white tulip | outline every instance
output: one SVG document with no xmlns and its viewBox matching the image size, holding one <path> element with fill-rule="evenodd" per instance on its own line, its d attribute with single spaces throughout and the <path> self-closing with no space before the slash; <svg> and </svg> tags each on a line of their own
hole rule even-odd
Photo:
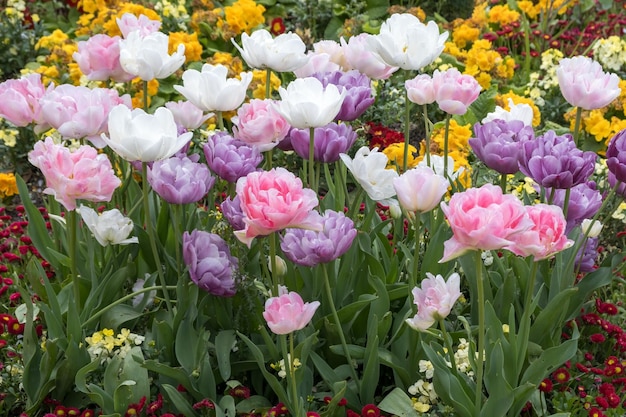
<svg viewBox="0 0 626 417">
<path fill-rule="evenodd" d="M 395 204 L 390 201 L 396 194 L 393 183 L 395 179 L 399 177 L 398 173 L 392 169 L 386 169 L 388 162 L 387 156 L 376 148 L 370 150 L 367 146 L 363 146 L 356 153 L 353 160 L 346 154 L 340 154 L 341 159 L 350 171 L 355 179 L 363 188 L 372 200 L 381 202 L 388 205 Z"/>
<path fill-rule="evenodd" d="M 519 120 L 523 122 L 525 126 L 532 126 L 533 117 L 534 117 L 533 111 L 531 106 L 524 103 L 514 104 L 512 99 L 508 98 L 509 110 L 507 110 L 497 105 L 494 112 L 488 113 L 486 117 L 480 122 L 483 124 L 498 119 L 500 119 L 508 122 L 512 120 Z"/>
<path fill-rule="evenodd" d="M 105 246 L 118 244 L 123 245 L 138 243 L 138 238 L 134 237 L 128 238 L 134 227 L 132 220 L 124 215 L 117 209 L 113 209 L 99 214 L 94 210 L 86 206 L 81 205 L 79 209 L 79 213 L 85 223 L 100 245 Z"/>
<path fill-rule="evenodd" d="M 185 58 L 184 52 L 185 48 L 184 44 L 179 44 L 177 51 L 171 56 L 168 51 L 168 46 L 169 40 L 168 35 L 161 32 L 154 32 L 143 36 L 138 29 L 129 33 L 125 39 L 120 40 L 120 63 L 124 71 L 140 78 L 145 81 L 165 78 L 172 74 L 184 64 Z"/>
<path fill-rule="evenodd" d="M 244 32 L 241 36 L 242 45 L 241 47 L 232 39 L 234 45 L 239 51 L 242 57 L 249 67 L 257 69 L 264 69 L 268 68 L 278 72 L 288 72 L 293 71 L 305 64 L 308 59 L 306 55 L 306 46 L 300 37 L 294 33 L 285 33 L 273 38 L 269 31 L 262 29 L 254 32 L 250 35 Z"/>
</svg>

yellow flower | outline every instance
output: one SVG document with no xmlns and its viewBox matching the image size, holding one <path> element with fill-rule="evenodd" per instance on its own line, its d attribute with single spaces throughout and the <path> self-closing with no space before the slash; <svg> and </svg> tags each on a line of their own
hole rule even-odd
<svg viewBox="0 0 626 417">
<path fill-rule="evenodd" d="M 143 14 L 150 19 L 160 21 L 162 20 L 158 13 L 152 9 L 139 4 L 127 2 L 121 2 L 116 8 L 116 10 L 101 12 L 98 17 L 102 21 L 101 25 L 106 34 L 110 36 L 121 36 L 121 32 L 117 23 L 117 18 L 121 18 L 125 13 L 130 13 L 138 17 Z M 92 22 L 92 30 L 94 29 L 94 25 Z"/>
<path fill-rule="evenodd" d="M 502 26 L 508 25 L 519 20 L 520 16 L 519 12 L 512 10 L 506 5 L 494 5 L 490 10 L 488 14 L 488 22 L 498 24 Z"/>
<path fill-rule="evenodd" d="M 17 194 L 18 192 L 16 181 L 15 174 L 11 173 L 0 173 L 0 197 L 9 197 Z"/>
<path fill-rule="evenodd" d="M 600 110 L 592 110 L 583 120 L 583 124 L 585 131 L 594 136 L 596 141 L 600 142 L 608 138 L 611 132 L 611 125 L 610 121 L 604 118 L 604 113 Z M 575 119 L 571 122 L 575 124 Z"/>
<path fill-rule="evenodd" d="M 203 49 L 202 46 L 198 40 L 198 33 L 189 34 L 185 32 L 169 32 L 169 53 L 171 54 L 175 52 L 179 44 L 185 44 L 185 51 L 186 63 L 196 61 L 200 61 Z"/>
<path fill-rule="evenodd" d="M 18 129 L 7 128 L 3 130 L 0 130 L 0 139 L 4 144 L 5 146 L 9 147 L 13 147 L 17 144 Z"/>
<path fill-rule="evenodd" d="M 253 78 L 251 82 L 249 87 L 252 91 L 253 98 L 262 99 L 266 98 L 266 86 L 267 72 L 264 70 L 252 70 Z M 276 75 L 274 71 L 271 71 L 270 80 L 270 96 L 273 91 L 277 91 L 281 84 L 280 78 Z"/>
<path fill-rule="evenodd" d="M 499 94 L 496 98 L 496 104 L 502 107 L 508 111 L 510 110 L 508 102 L 509 97 L 513 102 L 513 104 L 520 104 L 522 103 L 530 105 L 533 110 L 533 121 L 532 123 L 535 127 L 539 125 L 541 121 L 541 114 L 539 109 L 531 98 L 520 96 L 516 94 L 511 90 L 505 94 Z"/>
<path fill-rule="evenodd" d="M 213 65 L 223 65 L 229 68 L 228 75 L 229 78 L 235 77 L 239 77 L 241 72 L 243 72 L 243 62 L 240 57 L 235 57 L 231 54 L 227 52 L 223 52 L 217 51 L 213 56 L 213 57 L 208 59 L 207 62 Z"/>
<path fill-rule="evenodd" d="M 136 78 L 132 80 L 132 89 L 137 92 L 132 96 L 131 102 L 132 101 L 133 108 L 143 108 L 144 106 L 143 99 L 144 95 L 143 86 L 143 82 L 140 78 Z M 148 82 L 148 107 L 152 101 L 152 97 L 158 93 L 159 86 L 159 82 L 156 78 Z"/>
<path fill-rule="evenodd" d="M 59 46 L 64 44 L 69 39 L 68 35 L 59 29 L 55 29 L 50 35 L 41 37 L 38 41 L 35 46 L 36 49 L 44 48 L 47 49 L 51 49 L 55 46 Z"/>
<path fill-rule="evenodd" d="M 478 40 L 480 33 L 480 29 L 471 26 L 466 23 L 462 23 L 461 25 L 455 28 L 452 32 L 452 39 L 455 44 L 460 48 L 466 48 L 467 44 Z"/>
<path fill-rule="evenodd" d="M 226 24 L 228 25 L 228 29 L 238 35 L 244 32 L 250 33 L 252 29 L 261 24 L 265 21 L 263 14 L 265 11 L 265 7 L 256 3 L 252 0 L 237 0 L 233 5 L 224 7 L 224 13 Z M 218 27 L 220 27 L 220 22 L 218 22 Z"/>
<path fill-rule="evenodd" d="M 430 405 L 416 400 L 413 404 L 413 408 L 418 412 L 421 413 L 425 413 L 429 411 L 431 407 Z"/>
<path fill-rule="evenodd" d="M 389 161 L 386 169 L 396 169 L 401 170 L 403 165 L 404 155 L 404 142 L 397 142 L 390 145 L 384 148 L 382 152 L 386 155 Z M 412 168 L 416 166 L 418 162 L 415 157 L 417 150 L 414 146 L 409 144 L 408 154 L 407 161 L 407 167 Z"/>
<path fill-rule="evenodd" d="M 526 0 L 521 0 L 517 2 L 517 4 L 520 10 L 526 14 L 530 19 L 535 19 L 539 13 L 541 11 L 536 7 L 538 6 L 534 5 L 532 1 Z"/>
</svg>

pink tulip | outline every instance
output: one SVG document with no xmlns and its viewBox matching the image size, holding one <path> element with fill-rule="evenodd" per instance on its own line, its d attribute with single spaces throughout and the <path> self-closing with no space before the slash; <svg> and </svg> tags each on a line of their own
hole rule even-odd
<svg viewBox="0 0 626 417">
<path fill-rule="evenodd" d="M 400 206 L 405 210 L 411 213 L 420 213 L 427 212 L 433 209 L 440 203 L 441 199 L 447 192 L 449 185 L 449 181 L 442 176 L 436 174 L 433 169 L 427 166 L 419 166 L 408 170 L 398 177 L 393 179 L 393 184 Z"/>
<path fill-rule="evenodd" d="M 204 122 L 214 115 L 213 113 L 205 113 L 199 108 L 189 101 L 180 101 L 174 102 L 173 101 L 165 103 L 165 107 L 171 111 L 177 125 L 188 130 L 193 130 L 198 128 L 204 124 Z"/>
<path fill-rule="evenodd" d="M 85 41 L 78 42 L 78 51 L 73 53 L 73 58 L 77 63 L 81 71 L 84 73 L 88 80 L 105 81 L 111 79 L 117 82 L 126 82 L 133 79 L 134 75 L 128 73 L 123 70 L 120 64 L 120 49 L 119 44 L 120 36 L 111 37 L 105 34 L 97 34 Z"/>
<path fill-rule="evenodd" d="M 619 78 L 616 74 L 603 72 L 601 65 L 597 62 L 588 57 L 582 56 L 577 56 L 572 58 L 565 58 L 560 61 L 556 72 L 560 88 L 563 95 L 567 102 L 573 106 L 588 110 L 598 109 L 607 106 L 620 95 Z"/>
<path fill-rule="evenodd" d="M 374 35 L 363 33 L 356 36 L 351 36 L 347 43 L 343 38 L 340 40 L 347 65 L 350 69 L 355 69 L 373 79 L 383 80 L 388 78 L 399 68 L 387 65 L 378 54 L 372 52 L 368 45 L 367 38 Z"/>
<path fill-rule="evenodd" d="M 236 190 L 244 217 L 245 229 L 235 232 L 236 238 L 250 246 L 254 237 L 268 235 L 276 231 L 291 227 L 318 230 L 322 229 L 321 215 L 313 210 L 318 204 L 317 194 L 313 190 L 303 188 L 302 181 L 292 173 L 281 167 L 266 171 L 255 171 L 237 181 Z"/>
<path fill-rule="evenodd" d="M 449 315 L 455 303 L 461 295 L 460 288 L 460 277 L 458 273 L 453 273 L 446 282 L 441 275 L 434 276 L 432 273 L 426 273 L 427 278 L 422 281 L 421 288 L 415 287 L 412 291 L 414 302 L 417 306 L 417 314 L 412 318 L 406 320 L 407 324 L 416 330 L 426 330 L 432 326 L 436 321 L 443 319 Z"/>
<path fill-rule="evenodd" d="M 566 237 L 566 227 L 567 223 L 561 208 L 553 205 L 539 204 L 525 207 L 530 219 L 535 224 L 532 228 L 515 236 L 514 240 L 515 244 L 509 248 L 515 254 L 526 257 L 532 255 L 535 261 L 545 259 L 571 246 L 574 242 Z"/>
<path fill-rule="evenodd" d="M 19 79 L 8 80 L 0 83 L 0 116 L 4 118 L 16 126 L 23 127 L 28 125 L 34 122 L 40 124 L 44 122 L 41 118 L 39 101 L 44 95 L 46 90 L 41 80 L 41 74 L 30 74 Z"/>
<path fill-rule="evenodd" d="M 292 333 L 303 328 L 309 323 L 321 302 L 317 301 L 309 303 L 304 303 L 300 295 L 294 291 L 287 293 L 283 293 L 276 297 L 271 297 L 266 301 L 263 316 L 272 332 L 279 335 Z"/>
<path fill-rule="evenodd" d="M 529 217 L 525 207 L 515 196 L 509 194 L 503 195 L 500 187 L 490 184 L 486 184 L 479 188 L 471 188 L 453 195 L 448 204 L 442 202 L 441 207 L 449 223 L 453 233 L 453 237 L 444 243 L 444 251 L 443 258 L 438 262 L 445 262 L 455 258 L 470 250 L 483 250 L 508 249 L 515 245 L 515 239 L 517 235 L 533 227 L 533 222 Z"/>
<path fill-rule="evenodd" d="M 40 169 L 46 180 L 46 188 L 44 193 L 53 195 L 68 210 L 74 210 L 76 206 L 76 200 L 85 200 L 95 202 L 101 202 L 110 201 L 114 191 L 122 182 L 115 175 L 108 157 L 91 146 L 84 145 L 73 151 L 61 145 L 55 144 L 52 138 L 48 137 L 43 141 L 37 142 L 33 150 L 29 153 L 28 158 L 33 165 Z"/>
<path fill-rule="evenodd" d="M 126 38 L 131 31 L 139 30 L 141 35 L 144 36 L 156 32 L 161 28 L 161 21 L 152 20 L 143 14 L 138 17 L 131 13 L 125 13 L 121 18 L 117 18 L 117 23 L 124 38 Z"/>
<path fill-rule="evenodd" d="M 294 71 L 295 75 L 299 78 L 303 78 L 310 77 L 312 74 L 320 72 L 328 72 L 341 70 L 341 66 L 331 60 L 331 55 L 324 52 L 318 52 L 310 51 L 307 55 L 308 60 L 305 64 Z"/>
<path fill-rule="evenodd" d="M 243 104 L 237 112 L 237 116 L 232 118 L 234 124 L 233 129 L 234 137 L 250 145 L 256 146 L 262 152 L 272 149 L 282 140 L 287 136 L 291 127 L 283 116 L 274 109 L 273 100 L 266 100 L 254 99 L 247 103 Z"/>
<path fill-rule="evenodd" d="M 430 75 L 426 74 L 420 74 L 414 78 L 405 82 L 405 87 L 407 91 L 408 97 L 411 102 L 421 105 L 435 103 L 435 95 L 434 82 Z"/>
<path fill-rule="evenodd" d="M 63 84 L 46 94 L 40 101 L 42 117 L 48 124 L 56 129 L 65 138 L 88 138 L 96 147 L 101 148 L 105 146 L 105 142 L 101 138 L 101 133 L 108 133 L 108 118 L 110 110 L 118 105 L 122 104 L 129 108 L 132 106 L 129 94 L 120 97 L 116 90 L 111 89 L 99 88 L 90 89 L 86 87 Z"/>
<path fill-rule="evenodd" d="M 433 86 L 435 93 L 435 99 L 441 110 L 449 114 L 456 114 L 461 115 L 466 113 L 468 108 L 477 98 L 482 88 L 475 78 L 470 75 L 461 74 L 456 68 L 451 68 L 443 72 L 435 70 L 432 77 Z"/>
</svg>

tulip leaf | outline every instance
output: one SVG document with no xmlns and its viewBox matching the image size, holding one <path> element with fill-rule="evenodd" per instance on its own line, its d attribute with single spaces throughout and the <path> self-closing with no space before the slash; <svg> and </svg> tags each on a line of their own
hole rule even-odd
<svg viewBox="0 0 626 417">
<path fill-rule="evenodd" d="M 198 415 L 188 402 L 178 390 L 174 387 L 168 384 L 164 384 L 160 387 L 162 387 L 166 395 L 178 412 L 187 417 L 198 417 Z M 216 412 L 218 407 L 220 406 L 216 405 Z"/>
<path fill-rule="evenodd" d="M 568 307 L 571 299 L 578 290 L 575 288 L 569 288 L 556 295 L 544 308 L 536 317 L 531 328 L 530 335 L 530 340 L 542 346 L 550 344 L 554 344 L 553 338 L 560 339 L 560 330 L 568 314 Z"/>
<path fill-rule="evenodd" d="M 215 339 L 215 348 L 220 375 L 225 382 L 230 379 L 231 372 L 230 359 L 230 355 L 235 339 L 235 334 L 234 330 L 225 330 L 218 333 Z"/>
<path fill-rule="evenodd" d="M 137 311 L 129 305 L 123 304 L 118 304 L 113 307 L 102 314 L 100 321 L 100 328 L 111 328 L 115 329 L 120 327 L 123 324 L 132 320 L 134 320 L 142 316 L 144 312 L 139 312 Z"/>
<path fill-rule="evenodd" d="M 416 417 L 419 415 L 413 406 L 413 403 L 410 397 L 400 388 L 396 387 L 388 394 L 383 399 L 378 406 L 380 409 L 391 415 L 399 417 Z"/>
</svg>

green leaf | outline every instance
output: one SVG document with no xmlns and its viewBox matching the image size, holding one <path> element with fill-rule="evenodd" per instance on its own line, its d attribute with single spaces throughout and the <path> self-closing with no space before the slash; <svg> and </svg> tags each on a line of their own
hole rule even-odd
<svg viewBox="0 0 626 417">
<path fill-rule="evenodd" d="M 268 399 L 262 396 L 257 395 L 253 395 L 248 398 L 243 400 L 236 404 L 236 410 L 238 414 L 251 414 L 258 410 L 271 408 L 273 405 Z"/>
<path fill-rule="evenodd" d="M 394 388 L 378 405 L 379 408 L 389 414 L 399 417 L 418 417 L 419 415 L 413 407 L 413 403 L 410 397 L 400 388 Z"/>
<path fill-rule="evenodd" d="M 373 403 L 375 391 L 378 385 L 380 373 L 380 362 L 378 352 L 378 344 L 377 326 L 378 320 L 376 315 L 374 315 L 369 323 L 368 328 L 367 342 L 364 357 L 364 365 L 363 374 L 360 387 L 360 397 L 362 403 Z"/>
<path fill-rule="evenodd" d="M 548 346 L 554 343 L 552 339 L 556 338 L 560 340 L 561 330 L 568 314 L 568 308 L 570 300 L 578 290 L 575 288 L 569 288 L 562 291 L 553 298 L 536 317 L 530 331 L 530 340 L 542 346 Z"/>
<path fill-rule="evenodd" d="M 198 417 L 198 415 L 188 402 L 178 390 L 174 387 L 168 384 L 163 384 L 162 387 L 167 397 L 177 410 L 178 412 L 187 417 Z"/>
<path fill-rule="evenodd" d="M 230 378 L 231 372 L 230 359 L 230 355 L 235 338 L 235 334 L 234 330 L 225 330 L 218 333 L 215 340 L 215 347 L 219 372 L 223 380 L 226 381 Z"/>
<path fill-rule="evenodd" d="M 135 310 L 132 306 L 125 304 L 118 304 L 113 307 L 107 311 L 101 316 L 100 323 L 100 328 L 110 328 L 117 329 L 123 324 L 132 320 L 134 320 L 142 316 L 144 312 L 139 312 Z"/>
</svg>

